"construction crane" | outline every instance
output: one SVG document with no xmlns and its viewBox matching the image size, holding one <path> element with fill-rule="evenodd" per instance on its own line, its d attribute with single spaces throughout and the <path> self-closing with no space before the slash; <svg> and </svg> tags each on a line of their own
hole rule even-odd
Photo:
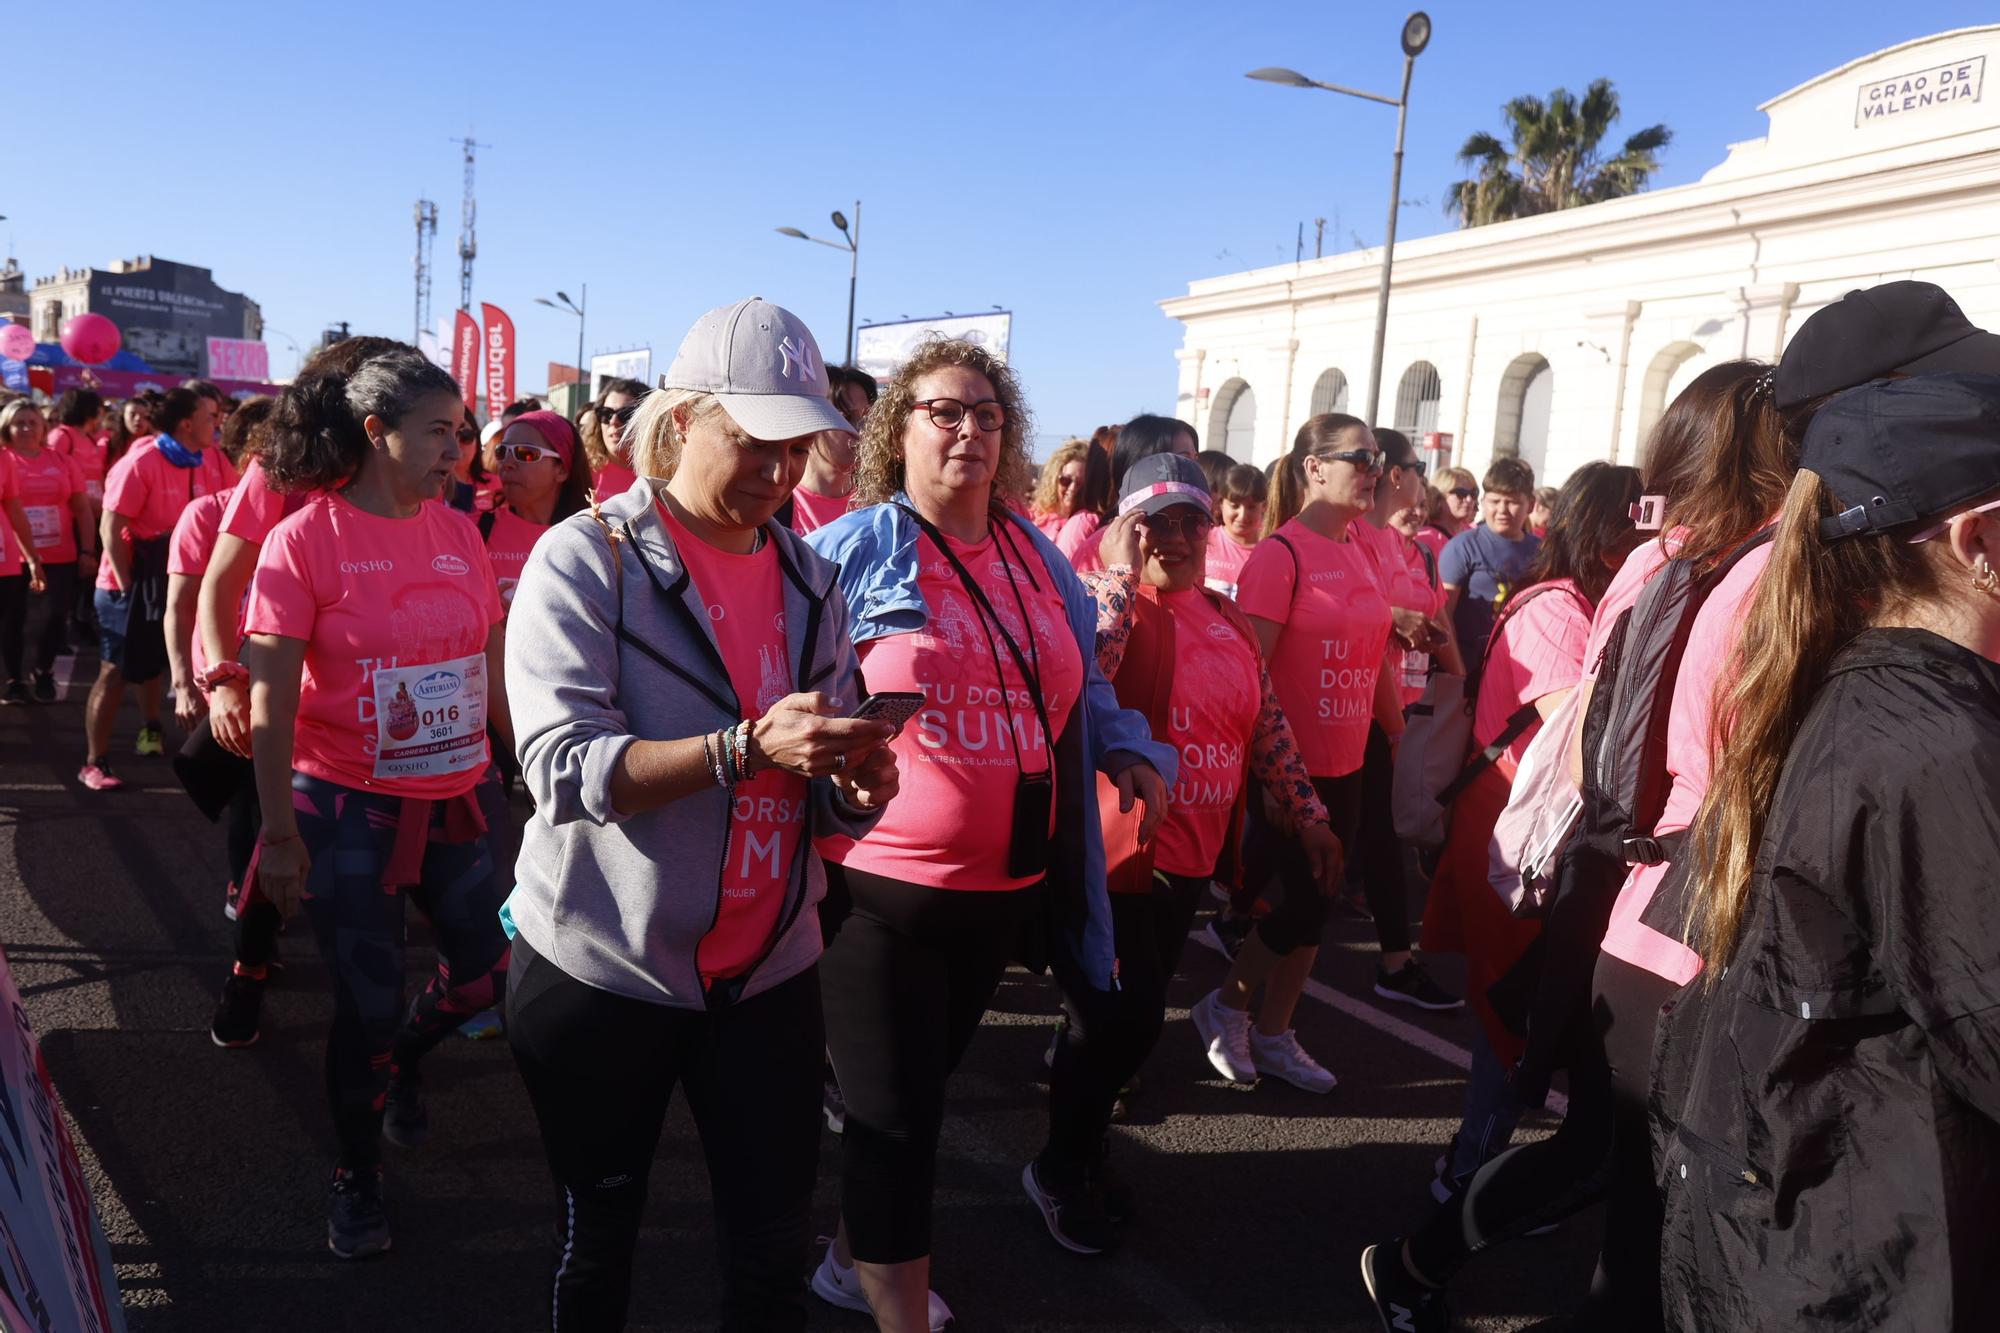
<svg viewBox="0 0 2000 1333">
<path fill-rule="evenodd" d="M 432 201 L 419 199 L 415 205 L 414 215 L 416 228 L 414 342 L 420 347 L 431 321 L 432 287 L 432 254 L 438 219 L 437 205 Z"/>
<path fill-rule="evenodd" d="M 475 152 L 477 148 L 493 146 L 476 142 L 469 133 L 466 138 L 450 140 L 462 146 L 464 158 L 464 194 L 461 229 L 458 245 L 458 252 L 461 262 L 461 310 L 470 310 L 473 282 L 473 266 L 477 251 L 476 243 Z"/>
</svg>

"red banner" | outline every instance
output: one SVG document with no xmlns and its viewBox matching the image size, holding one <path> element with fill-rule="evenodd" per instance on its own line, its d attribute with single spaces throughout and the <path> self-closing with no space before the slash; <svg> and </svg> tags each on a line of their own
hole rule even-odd
<svg viewBox="0 0 2000 1333">
<path fill-rule="evenodd" d="M 482 340 L 484 360 L 484 377 L 488 418 L 497 418 L 506 405 L 514 400 L 516 343 L 513 322 L 499 307 L 482 303 Z"/>
<path fill-rule="evenodd" d="M 480 340 L 478 326 L 467 310 L 460 309 L 455 318 L 451 362 L 454 377 L 460 385 L 465 405 L 470 410 L 476 410 L 480 380 L 478 351 Z"/>
</svg>

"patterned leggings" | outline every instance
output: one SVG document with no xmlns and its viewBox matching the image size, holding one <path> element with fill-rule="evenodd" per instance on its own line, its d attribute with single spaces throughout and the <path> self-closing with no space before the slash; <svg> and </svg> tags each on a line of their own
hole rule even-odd
<svg viewBox="0 0 2000 1333">
<path fill-rule="evenodd" d="M 326 1054 L 326 1084 L 344 1168 L 372 1169 L 379 1159 L 381 1119 L 391 1072 L 409 1068 L 469 1016 L 494 1004 L 504 993 L 509 949 L 497 915 L 506 891 L 484 834 L 465 841 L 445 842 L 447 803 L 408 802 L 410 810 L 430 810 L 420 880 L 407 891 L 431 923 L 439 950 L 437 972 L 409 1005 L 403 1003 L 405 967 L 403 890 L 383 884 L 406 805 L 403 798 L 356 790 L 295 773 L 293 801 L 299 830 L 311 859 L 304 909 L 332 978 L 336 1006 Z"/>
</svg>

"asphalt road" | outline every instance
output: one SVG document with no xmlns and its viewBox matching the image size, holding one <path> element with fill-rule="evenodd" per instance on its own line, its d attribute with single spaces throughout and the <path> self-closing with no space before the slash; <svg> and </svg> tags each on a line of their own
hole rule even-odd
<svg viewBox="0 0 2000 1333">
<path fill-rule="evenodd" d="M 94 795 L 77 786 L 82 709 L 75 702 L 0 711 L 0 935 L 96 1191 L 134 1333 L 543 1329 L 555 1207 L 528 1106 L 503 1042 L 450 1039 L 426 1065 L 432 1140 L 414 1155 L 387 1148 L 394 1252 L 374 1262 L 341 1264 L 324 1249 L 324 1194 L 333 1150 L 320 1073 L 329 1005 L 326 974 L 301 927 L 283 939 L 284 973 L 267 998 L 263 1041 L 244 1052 L 215 1049 L 205 1032 L 229 949 L 221 834 L 192 810 L 163 759 L 118 758 L 126 792 Z M 1013 971 L 953 1085 L 939 1168 L 935 1281 L 965 1330 L 1371 1330 L 1377 1327 L 1356 1275 L 1360 1248 L 1426 1217 L 1431 1163 L 1458 1120 L 1463 1076 L 1447 1057 L 1475 1020 L 1394 1006 L 1389 1032 L 1373 1024 L 1371 926 L 1337 920 L 1317 976 L 1352 1012 L 1308 998 L 1297 1021 L 1303 1041 L 1340 1075 L 1340 1088 L 1321 1098 L 1272 1083 L 1246 1090 L 1217 1079 L 1202 1057 L 1185 1009 L 1221 978 L 1220 955 L 1193 946 L 1132 1122 L 1117 1128 L 1114 1151 L 1143 1208 L 1117 1255 L 1084 1260 L 1055 1247 L 1019 1190 L 1019 1166 L 1039 1148 L 1047 1102 L 1041 1057 L 1054 1020 L 1048 981 Z M 632 1307 L 636 1330 L 711 1328 L 716 1286 L 708 1188 L 691 1122 L 677 1105 L 658 1155 Z M 1596 1212 L 1551 1235 L 1482 1256 L 1453 1288 L 1456 1326 L 1486 1330 L 1558 1327 L 1589 1281 Z M 836 1212 L 835 1140 L 828 1134 L 814 1213 L 829 1232 Z M 814 1329 L 863 1330 L 865 1319 L 815 1304 Z M 430 965 L 421 922 L 412 916 L 412 980 Z M 129 756 L 136 719 L 129 704 L 113 754 Z M 1546 1133 L 1550 1120 L 1534 1117 L 1523 1134 Z"/>
</svg>

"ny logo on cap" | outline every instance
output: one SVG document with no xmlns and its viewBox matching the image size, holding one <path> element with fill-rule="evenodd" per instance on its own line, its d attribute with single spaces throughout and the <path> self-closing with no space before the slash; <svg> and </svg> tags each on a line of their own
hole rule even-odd
<svg viewBox="0 0 2000 1333">
<path fill-rule="evenodd" d="M 797 344 L 788 333 L 781 341 L 779 349 L 784 360 L 781 372 L 785 378 L 793 377 L 793 369 L 795 362 L 799 370 L 798 378 L 807 383 L 814 381 L 817 376 L 810 344 Z"/>
</svg>

